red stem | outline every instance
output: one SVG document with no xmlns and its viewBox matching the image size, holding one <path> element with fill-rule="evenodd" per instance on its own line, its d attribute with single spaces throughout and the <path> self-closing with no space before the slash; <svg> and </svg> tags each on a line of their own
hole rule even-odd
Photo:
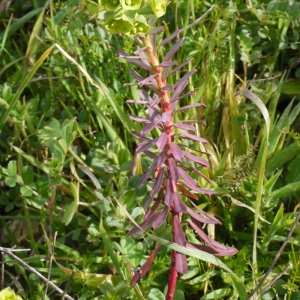
<svg viewBox="0 0 300 300">
<path fill-rule="evenodd" d="M 178 276 L 176 268 L 176 251 L 173 250 L 172 253 L 172 258 L 170 275 L 169 279 L 167 295 L 166 296 L 166 300 L 173 300 L 174 295 L 177 281 Z"/>
<path fill-rule="evenodd" d="M 166 300 L 173 300 L 174 295 L 177 281 L 178 275 L 176 268 L 176 251 L 172 250 L 172 257 L 170 274 L 169 278 L 167 295 L 166 296 Z M 172 219 L 173 219 L 175 214 L 173 210 L 172 211 Z M 173 231 L 173 240 L 175 240 L 174 233 L 174 228 Z"/>
</svg>

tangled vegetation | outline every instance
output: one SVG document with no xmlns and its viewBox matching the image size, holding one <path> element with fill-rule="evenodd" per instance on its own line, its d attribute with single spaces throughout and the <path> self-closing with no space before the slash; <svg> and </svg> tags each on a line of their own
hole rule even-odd
<svg viewBox="0 0 300 300">
<path fill-rule="evenodd" d="M 0 178 L 0 249 L 4 260 L 1 278 L 0 299 L 103 299 L 177 299 L 299 299 L 300 269 L 299 249 L 300 245 L 299 217 L 300 163 L 299 123 L 300 95 L 299 27 L 300 11 L 299 1 L 265 0 L 250 1 L 150 0 L 91 0 L 41 1 L 37 0 L 11 1 L 3 0 L 0 5 L 1 30 L 0 47 L 0 141 L 1 155 Z"/>
</svg>

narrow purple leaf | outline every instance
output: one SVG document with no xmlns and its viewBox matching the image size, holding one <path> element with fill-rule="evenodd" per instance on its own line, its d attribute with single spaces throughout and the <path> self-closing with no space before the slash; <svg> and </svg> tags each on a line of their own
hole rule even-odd
<svg viewBox="0 0 300 300">
<path fill-rule="evenodd" d="M 174 212 L 178 213 L 185 212 L 187 211 L 187 207 L 183 202 L 180 196 L 176 191 L 174 194 L 173 204 L 174 202 Z"/>
<path fill-rule="evenodd" d="M 157 35 L 156 33 L 152 33 L 154 34 L 150 34 L 150 39 L 153 50 L 153 53 L 157 52 L 156 51 L 156 47 L 157 41 L 156 43 Z"/>
<path fill-rule="evenodd" d="M 226 247 L 226 250 L 222 250 L 214 248 L 209 246 L 193 244 L 187 243 L 187 247 L 190 248 L 196 249 L 209 253 L 213 255 L 220 256 L 231 256 L 235 255 L 238 251 L 236 248 L 228 247 Z"/>
<path fill-rule="evenodd" d="M 191 134 L 183 132 L 179 132 L 176 134 L 178 134 L 188 139 L 190 139 L 196 141 L 197 141 L 208 144 L 208 141 L 205 139 Z"/>
<path fill-rule="evenodd" d="M 176 214 L 177 215 L 173 215 L 173 222 L 174 238 L 174 242 L 182 246 L 186 246 L 187 241 L 186 240 L 185 235 L 183 231 L 179 220 L 179 216 Z"/>
<path fill-rule="evenodd" d="M 179 86 L 181 83 L 187 80 L 188 80 L 188 78 L 192 76 L 196 71 L 197 70 L 191 70 L 191 71 L 185 74 L 175 85 L 175 87 Z"/>
<path fill-rule="evenodd" d="M 172 57 L 179 49 L 184 41 L 184 38 L 182 38 L 178 40 L 169 51 L 166 55 L 163 61 L 164 62 L 169 61 Z"/>
<path fill-rule="evenodd" d="M 155 201 L 154 205 L 147 211 L 144 217 L 144 221 L 145 220 L 153 214 L 155 213 L 158 208 L 160 204 L 164 194 L 164 190 L 161 190 L 158 196 Z M 145 209 L 149 206 L 147 206 L 145 204 L 144 209 Z"/>
<path fill-rule="evenodd" d="M 156 98 L 152 100 L 149 106 L 152 108 L 155 107 L 159 102 L 160 104 L 161 99 L 162 98 Z"/>
<path fill-rule="evenodd" d="M 160 121 L 161 120 L 157 120 L 157 119 L 148 124 L 141 130 L 141 134 L 144 135 L 145 135 L 154 129 Z"/>
<path fill-rule="evenodd" d="M 186 65 L 195 58 L 190 58 L 188 59 L 184 62 L 172 70 L 168 75 L 169 76 L 176 72 Z"/>
<path fill-rule="evenodd" d="M 179 161 L 182 162 L 184 158 L 184 151 L 182 151 L 176 143 L 172 142 L 168 144 L 174 158 Z"/>
<path fill-rule="evenodd" d="M 137 100 L 127 100 L 126 103 L 129 104 L 133 103 L 136 104 L 148 104 L 148 102 L 147 101 Z"/>
<path fill-rule="evenodd" d="M 156 213 L 152 215 L 139 225 L 139 226 L 132 229 L 127 233 L 127 237 L 128 236 L 139 233 L 140 232 L 144 230 L 152 224 L 155 219 L 159 216 L 159 212 Z"/>
<path fill-rule="evenodd" d="M 204 159 L 203 159 L 192 154 L 185 151 L 182 152 L 184 152 L 184 156 L 188 159 L 195 162 L 200 164 L 201 165 L 205 167 L 209 167 L 210 166 L 209 162 Z"/>
<path fill-rule="evenodd" d="M 132 75 L 137 81 L 138 82 L 140 82 L 144 80 L 144 78 L 135 71 L 136 70 L 130 69 L 130 72 Z M 146 84 L 145 87 L 146 87 L 153 91 L 154 91 L 157 95 L 158 91 L 154 85 Z M 124 84 L 124 86 L 129 86 L 138 85 L 138 83 L 132 83 L 128 84 Z"/>
<path fill-rule="evenodd" d="M 206 125 L 206 122 L 202 120 L 181 120 L 177 122 L 180 123 L 190 123 L 188 122 L 193 123 L 200 123 L 204 125 Z"/>
<path fill-rule="evenodd" d="M 177 252 L 176 255 L 176 259 L 175 266 L 178 273 L 182 274 L 186 274 L 188 271 L 188 267 L 186 257 L 187 256 L 181 253 Z"/>
<path fill-rule="evenodd" d="M 171 120 L 172 116 L 170 111 L 166 112 L 164 112 L 162 113 L 162 117 L 161 121 L 165 123 L 169 122 Z"/>
<path fill-rule="evenodd" d="M 183 95 L 182 95 L 176 99 L 177 101 L 183 98 L 187 97 L 191 95 L 195 95 L 195 93 L 196 92 L 192 91 L 187 93 Z M 170 103 L 172 103 L 171 101 Z"/>
<path fill-rule="evenodd" d="M 177 183 L 179 179 L 179 177 L 180 175 L 175 162 L 173 158 L 169 158 L 168 160 L 168 164 L 171 177 L 171 178 L 173 181 L 173 182 Z"/>
<path fill-rule="evenodd" d="M 191 217 L 196 220 L 202 223 L 207 224 L 220 224 L 220 221 L 214 218 L 208 218 L 201 215 L 193 211 L 191 208 L 187 207 L 187 211 L 186 211 L 190 216 Z"/>
<path fill-rule="evenodd" d="M 193 104 L 182 107 L 175 111 L 175 113 L 180 111 L 185 110 L 192 108 L 201 106 L 205 106 L 205 104 L 201 103 L 195 103 L 197 104 Z"/>
<path fill-rule="evenodd" d="M 160 167 L 163 163 L 164 165 L 167 155 L 167 151 L 165 150 L 161 152 L 158 158 L 157 163 L 157 167 Z"/>
<path fill-rule="evenodd" d="M 169 209 L 166 205 L 164 209 L 160 211 L 160 215 L 157 218 L 153 223 L 154 224 L 152 226 L 154 231 L 156 229 L 164 223 L 167 217 L 169 210 Z"/>
<path fill-rule="evenodd" d="M 197 211 L 205 217 L 209 219 L 213 220 L 218 223 L 215 223 L 221 225 L 223 224 L 217 219 L 213 216 L 202 210 L 194 203 L 192 202 L 194 201 L 189 200 L 191 204 L 195 207 Z"/>
<path fill-rule="evenodd" d="M 147 150 L 154 145 L 155 145 L 155 142 L 156 144 L 158 138 L 154 138 L 156 139 L 151 140 L 147 143 L 146 144 L 142 144 L 142 145 L 136 148 L 136 153 L 145 152 L 143 151 Z"/>
<path fill-rule="evenodd" d="M 160 169 L 154 185 L 149 197 L 154 198 L 154 196 L 158 193 L 162 186 L 162 184 L 164 177 L 164 172 L 165 168 L 164 167 L 160 168 Z"/>
<path fill-rule="evenodd" d="M 145 47 L 144 46 L 143 44 L 138 37 L 134 36 L 133 39 L 133 40 L 135 43 L 136 44 L 141 48 Z"/>
<path fill-rule="evenodd" d="M 174 85 L 168 84 L 166 85 L 160 89 L 164 90 L 173 90 L 174 89 Z"/>
<path fill-rule="evenodd" d="M 215 194 L 215 192 L 211 190 L 205 189 L 198 187 L 198 185 L 195 180 L 190 177 L 184 170 L 179 167 L 177 167 L 177 169 L 179 173 L 182 178 L 182 180 L 189 188 L 202 194 Z"/>
<path fill-rule="evenodd" d="M 139 187 L 143 184 L 145 183 L 145 182 L 149 177 L 151 173 L 156 166 L 157 164 L 157 160 L 154 160 L 153 164 L 152 164 L 146 172 L 141 178 L 138 184 L 138 188 Z"/>
<path fill-rule="evenodd" d="M 187 79 L 186 81 L 180 82 L 182 83 L 178 85 L 175 90 L 170 100 L 170 102 L 172 102 L 176 100 L 180 94 L 186 87 L 188 83 Z"/>
<path fill-rule="evenodd" d="M 150 268 L 157 253 L 161 246 L 161 244 L 159 244 L 153 251 L 143 266 L 141 266 L 140 271 L 140 272 L 135 273 L 131 280 L 130 287 L 134 286 L 136 283 L 146 275 Z"/>
<path fill-rule="evenodd" d="M 126 115 L 132 120 L 137 122 L 144 123 L 150 123 L 151 121 L 147 119 L 140 117 L 132 115 L 128 115 L 130 114 Z"/>
<path fill-rule="evenodd" d="M 138 90 L 138 94 L 141 100 L 146 101 L 149 103 L 153 102 L 152 101 L 152 97 L 145 91 L 143 90 Z"/>
<path fill-rule="evenodd" d="M 173 125 L 173 126 L 180 129 L 188 131 L 196 131 L 196 128 L 194 126 L 183 124 L 178 122 Z"/>
<path fill-rule="evenodd" d="M 138 133 L 135 131 L 131 131 L 131 133 L 133 136 L 141 141 L 151 141 L 151 139 L 144 136 L 142 136 Z"/>
<path fill-rule="evenodd" d="M 155 85 L 156 83 L 156 79 L 155 81 L 156 73 L 155 75 L 151 75 L 141 81 L 138 82 L 139 84 L 143 86 L 146 85 L 150 85 L 148 84 Z"/>
<path fill-rule="evenodd" d="M 183 31 L 183 29 L 180 29 L 176 31 L 163 40 L 159 43 L 158 48 L 164 45 L 173 39 Z"/>
<path fill-rule="evenodd" d="M 202 229 L 197 226 L 196 224 L 189 220 L 184 221 L 189 224 L 197 233 L 203 242 L 207 244 L 212 248 L 217 251 L 219 256 L 226 256 L 233 255 L 237 253 L 237 251 L 235 248 L 227 247 L 211 238 L 204 233 Z"/>
<path fill-rule="evenodd" d="M 167 205 L 169 207 L 173 204 L 174 196 L 174 192 L 175 194 L 174 190 L 173 183 L 171 179 L 167 179 L 166 188 L 166 192 L 164 201 L 165 205 Z"/>
<path fill-rule="evenodd" d="M 146 151 L 143 151 L 146 155 L 154 159 L 157 159 L 159 157 L 157 155 L 152 152 L 148 150 L 144 150 Z"/>
<path fill-rule="evenodd" d="M 157 148 L 160 150 L 164 149 L 168 136 L 169 135 L 165 132 L 163 132 L 158 139 L 156 143 Z"/>
<path fill-rule="evenodd" d="M 177 168 L 179 173 L 182 179 L 186 184 L 187 186 L 191 188 L 198 187 L 198 185 L 196 181 L 185 172 L 182 168 L 178 167 Z"/>
<path fill-rule="evenodd" d="M 166 61 L 164 62 L 163 62 L 159 65 L 157 66 L 160 67 L 165 68 L 170 67 L 176 65 L 178 65 L 177 61 Z"/>
<path fill-rule="evenodd" d="M 167 78 L 170 67 L 167 67 L 163 69 L 162 75 L 162 79 L 166 80 L 165 79 Z"/>
<path fill-rule="evenodd" d="M 143 80 L 145 79 L 135 71 L 136 70 L 130 69 L 130 72 L 137 81 L 139 82 Z"/>
<path fill-rule="evenodd" d="M 143 51 L 145 50 L 149 47 L 141 47 L 143 48 L 140 47 L 139 46 L 137 50 L 133 52 L 135 55 L 139 56 L 141 52 L 145 52 Z"/>
<path fill-rule="evenodd" d="M 152 69 L 150 65 L 143 62 L 139 60 L 141 58 L 138 56 L 130 56 L 126 53 L 120 50 L 116 51 L 119 53 L 119 57 L 122 58 L 135 65 L 150 72 L 152 71 Z"/>
</svg>

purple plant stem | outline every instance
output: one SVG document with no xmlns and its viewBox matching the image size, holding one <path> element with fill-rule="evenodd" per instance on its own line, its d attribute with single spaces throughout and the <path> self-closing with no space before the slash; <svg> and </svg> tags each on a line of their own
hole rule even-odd
<svg viewBox="0 0 300 300">
<path fill-rule="evenodd" d="M 178 275 L 176 268 L 176 251 L 172 250 L 172 255 L 171 268 L 168 285 L 168 290 L 166 296 L 166 300 L 172 300 L 174 296 L 176 286 Z"/>
<path fill-rule="evenodd" d="M 158 95 L 161 99 L 160 103 L 161 107 L 161 112 L 166 113 L 170 112 L 171 108 L 170 101 L 170 97 L 167 91 L 162 89 L 162 88 L 166 86 L 167 84 L 166 80 L 162 78 L 163 68 L 157 66 L 160 64 L 157 53 L 155 53 L 150 40 L 149 36 L 145 39 L 145 43 L 148 48 L 146 51 L 148 55 L 149 63 L 152 67 L 153 71 L 152 75 L 156 73 L 155 79 L 157 84 Z M 167 295 L 166 296 L 166 300 L 173 300 L 174 295 L 177 282 L 178 274 L 176 268 L 176 251 L 172 250 L 172 256 L 171 267 L 169 279 Z M 173 116 L 169 121 L 163 124 L 164 128 L 164 132 L 167 133 L 167 140 L 164 148 L 167 152 L 167 159 L 166 163 L 168 167 L 169 165 L 168 161 L 171 157 L 173 160 L 172 152 L 169 146 L 170 143 L 174 142 L 174 125 Z M 172 204 L 171 210 L 172 216 L 172 220 L 175 218 L 173 217 L 179 213 L 174 212 Z M 169 179 L 170 177 L 170 168 L 167 172 Z M 158 169 L 155 173 L 155 177 L 158 175 Z M 177 192 L 175 184 L 174 187 L 174 192 Z M 173 229 L 173 243 L 175 238 Z"/>
</svg>

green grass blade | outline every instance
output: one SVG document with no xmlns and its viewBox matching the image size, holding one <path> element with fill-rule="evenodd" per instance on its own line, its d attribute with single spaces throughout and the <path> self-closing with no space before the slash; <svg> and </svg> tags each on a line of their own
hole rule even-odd
<svg viewBox="0 0 300 300">
<path fill-rule="evenodd" d="M 0 131 L 2 131 L 4 125 L 7 120 L 8 117 L 15 107 L 19 98 L 31 79 L 38 69 L 42 64 L 47 57 L 48 57 L 55 45 L 54 45 L 49 48 L 48 48 L 34 65 L 32 69 L 30 71 L 25 77 L 23 81 L 14 96 L 11 102 L 9 107 L 4 114 L 4 115 L 0 121 Z"/>
<path fill-rule="evenodd" d="M 117 102 L 109 90 L 102 81 L 98 80 L 99 84 L 99 85 L 105 96 L 110 103 L 113 108 L 119 119 L 122 123 L 124 127 L 128 130 L 129 133 L 133 130 L 137 132 L 140 132 L 141 128 L 140 128 L 139 124 L 138 124 L 134 122 L 129 118 L 128 118 L 124 112 L 123 108 L 119 106 Z M 116 97 L 120 97 L 118 94 Z"/>
<path fill-rule="evenodd" d="M 20 28 L 28 21 L 33 17 L 41 12 L 43 8 L 38 8 L 31 11 L 19 19 L 11 25 L 8 31 L 9 32 L 5 32 L 1 34 L 0 35 L 0 40 L 2 40 L 5 34 L 6 36 L 7 34 L 7 38 L 9 37 Z"/>
<path fill-rule="evenodd" d="M 252 264 L 253 262 L 253 271 L 252 275 L 254 281 L 258 272 L 257 259 L 257 237 L 260 209 L 263 192 L 263 185 L 267 156 L 267 147 L 269 139 L 270 131 L 270 117 L 267 109 L 264 104 L 260 98 L 250 91 L 246 89 L 242 89 L 242 94 L 253 102 L 254 102 L 261 112 L 264 118 L 266 127 L 266 131 L 265 140 L 261 143 L 262 151 L 262 155 L 259 170 L 257 186 L 257 190 L 255 210 L 254 228 L 253 249 Z"/>
<path fill-rule="evenodd" d="M 107 251 L 108 251 L 109 256 L 112 260 L 113 264 L 122 280 L 125 280 L 125 277 L 120 264 L 117 256 L 112 246 L 112 243 L 104 227 L 103 226 L 103 221 L 101 216 L 101 218 L 99 226 L 99 228 L 101 235 Z"/>
<path fill-rule="evenodd" d="M 291 160 L 297 155 L 300 153 L 300 146 L 299 144 L 296 140 L 294 143 L 286 147 L 272 157 L 268 162 L 266 168 L 266 175 L 269 175 L 278 169 L 283 167 L 287 162 Z"/>
</svg>

